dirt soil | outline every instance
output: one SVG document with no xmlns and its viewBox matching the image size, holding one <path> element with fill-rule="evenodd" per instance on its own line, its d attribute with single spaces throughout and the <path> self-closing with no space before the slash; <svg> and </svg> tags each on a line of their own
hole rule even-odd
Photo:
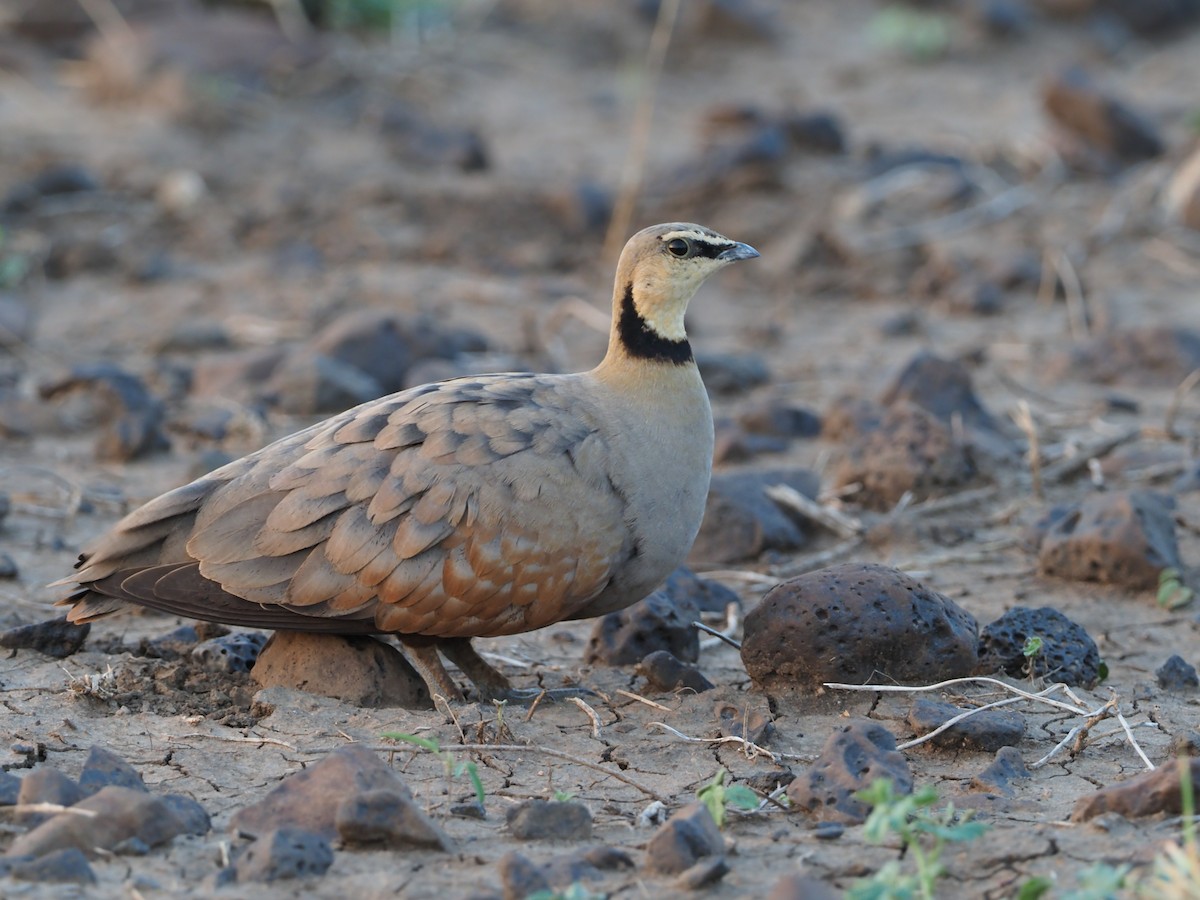
<svg viewBox="0 0 1200 900">
<path fill-rule="evenodd" d="M 218 352 L 202 342 L 164 347 L 186 325 L 221 326 L 239 351 L 301 341 L 340 313 L 366 307 L 478 329 L 494 352 L 535 368 L 587 368 L 599 358 L 604 338 L 579 304 L 606 315 L 613 261 L 602 202 L 622 180 L 653 22 L 631 5 L 511 1 L 428 7 L 421 26 L 398 28 L 392 39 L 325 32 L 290 45 L 261 9 L 202 9 L 192 24 L 150 29 L 145 4 L 120 4 L 132 29 L 106 17 L 109 47 L 88 21 L 46 35 L 0 30 L 0 194 L 58 163 L 84 167 L 100 189 L 45 197 L 29 215 L 7 217 L 1 254 L 29 262 L 31 273 L 0 294 L 33 321 L 0 355 L 6 398 L 0 488 L 13 501 L 0 537 L 19 574 L 0 585 L 5 627 L 44 619 L 80 547 L 130 508 L 204 471 L 213 449 L 239 455 L 317 418 L 253 411 L 238 391 L 187 394 L 176 374 Z M 1177 381 L 1127 377 L 1103 384 L 1053 361 L 1082 337 L 1078 313 L 1035 274 L 1065 253 L 1093 328 L 1150 324 L 1199 330 L 1196 241 L 1163 224 L 1156 196 L 1190 147 L 1200 32 L 1113 43 L 1094 22 L 1041 18 L 1010 42 L 987 38 L 964 5 L 943 7 L 952 42 L 942 59 L 917 64 L 871 41 L 876 3 L 685 4 L 658 85 L 638 207 L 624 234 L 655 221 L 699 221 L 760 249 L 762 259 L 721 274 L 692 304 L 691 331 L 698 352 L 758 353 L 770 368 L 769 384 L 714 399 L 718 416 L 773 397 L 820 412 L 841 395 L 875 398 L 919 349 L 967 362 L 984 405 L 1002 420 L 1027 403 L 1048 464 L 1124 431 L 1134 433 L 1102 467 L 1109 487 L 1169 487 L 1189 463 L 1186 442 L 1159 436 Z M 653 695 L 654 707 L 617 692 L 645 690 L 633 670 L 582 666 L 587 621 L 482 644 L 519 686 L 577 681 L 598 689 L 599 728 L 571 702 L 504 712 L 511 739 L 529 750 L 477 754 L 489 814 L 482 820 L 448 816 L 470 789 L 430 754 L 393 747 L 387 758 L 460 846 L 461 853 L 342 851 L 323 879 L 253 887 L 256 897 L 457 897 L 497 887 L 497 860 L 514 849 L 539 861 L 575 848 L 517 841 L 505 831 L 503 809 L 524 798 L 573 793 L 595 816 L 594 841 L 639 853 L 651 832 L 635 824 L 652 797 L 603 773 L 539 752 L 542 746 L 618 771 L 681 806 L 722 767 L 769 790 L 772 774 L 803 770 L 846 714 L 872 716 L 906 741 L 908 698 L 834 692 L 807 700 L 769 700 L 752 685 L 734 648 L 706 647 L 699 664 L 719 690 L 701 695 Z M 147 856 L 100 858 L 89 897 L 202 896 L 220 861 L 231 814 L 348 740 L 384 748 L 383 732 L 414 732 L 448 745 L 494 734 L 496 710 L 470 704 L 446 711 L 369 710 L 281 688 L 257 694 L 249 677 L 193 671 L 194 663 L 133 657 L 127 648 L 184 623 L 152 614 L 98 622 L 84 650 L 60 662 L 26 650 L 0 660 L 6 769 L 51 765 L 76 776 L 89 747 L 102 744 L 130 760 L 153 790 L 193 795 L 215 818 L 211 835 L 181 838 Z M 1084 626 L 1100 646 L 1109 680 L 1079 698 L 1096 707 L 1115 693 L 1149 759 L 1161 765 L 1196 726 L 1196 695 L 1160 690 L 1153 673 L 1172 653 L 1198 663 L 1195 610 L 1162 610 L 1151 592 L 1043 578 L 1021 535 L 1050 504 L 1075 502 L 1094 489 L 1087 470 L 1049 482 L 1040 500 L 1020 456 L 988 461 L 957 503 L 895 517 L 851 549 L 820 530 L 803 549 L 750 562 L 718 575 L 753 606 L 772 577 L 834 561 L 884 562 L 913 574 L 987 623 L 1015 605 L 1054 606 Z M 1061 753 L 1005 796 L 969 792 L 990 753 L 908 750 L 915 776 L 992 826 L 984 838 L 947 851 L 942 897 L 1010 897 L 1027 877 L 1050 876 L 1065 891 L 1090 864 L 1147 861 L 1178 828 L 1177 820 L 1067 822 L 1076 799 L 1146 768 L 1111 720 L 1079 754 Z M 822 841 L 805 818 L 771 807 L 727 824 L 731 869 L 708 896 L 763 897 L 781 876 L 802 868 L 841 890 L 900 855 L 896 845 L 869 846 L 859 826 Z M 1167 155 L 1116 173 L 1072 171 L 1040 107 L 1041 81 L 1080 61 L 1161 127 Z M 30 404 L 37 390 L 79 364 L 104 360 L 139 376 L 166 404 L 170 424 L 217 409 L 237 413 L 221 441 L 172 430 L 171 450 L 128 461 L 98 460 L 94 444 L 104 412 L 94 394 Z M 847 153 L 788 151 L 759 163 L 730 162 L 740 134 L 729 110 L 831 110 L 846 131 Z M 966 161 L 972 193 L 966 201 L 925 179 L 887 196 L 873 219 L 860 214 L 872 150 L 947 153 Z M 955 285 L 1032 260 L 1035 277 L 1004 282 L 992 315 L 914 278 L 931 254 L 958 266 Z M 716 736 L 720 701 L 773 717 L 772 759 L 750 758 L 736 745 L 681 741 L 653 723 L 702 739 Z M 818 437 L 723 468 L 798 465 L 829 474 L 844 445 Z M 1028 765 L 1048 753 L 1077 721 L 1030 705 L 1021 753 Z M 1200 560 L 1200 494 L 1174 494 L 1183 561 Z M 672 882 L 624 870 L 595 887 L 613 896 L 673 895 Z M 845 266 L 810 248 L 818 231 L 838 232 L 854 258 Z M 940 218 L 1024 186 L 1019 202 L 945 221 Z M 10 883 L 11 896 L 69 896 L 63 886 Z M 1197 434 L 1195 400 L 1184 399 L 1175 429 Z M 226 15 L 252 18 L 258 31 L 216 28 Z M 1000 695 L 972 687 L 950 695 L 982 702 Z"/>
</svg>

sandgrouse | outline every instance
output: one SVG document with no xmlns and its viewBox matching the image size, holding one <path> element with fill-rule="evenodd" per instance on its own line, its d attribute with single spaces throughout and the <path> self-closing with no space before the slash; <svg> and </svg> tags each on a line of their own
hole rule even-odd
<svg viewBox="0 0 1200 900">
<path fill-rule="evenodd" d="M 83 623 L 133 604 L 204 620 L 249 627 L 348 634 L 387 633 L 398 637 L 432 694 L 462 698 L 437 654 L 456 663 L 484 698 L 515 695 L 505 678 L 475 653 L 469 639 L 526 632 L 563 620 L 595 617 L 625 608 L 643 598 L 683 561 L 700 527 L 710 476 L 714 432 L 710 406 L 684 330 L 688 302 L 705 278 L 732 262 L 759 256 L 753 248 L 696 225 L 675 223 L 649 227 L 630 238 L 618 261 L 608 351 L 596 369 L 578 374 L 493 374 L 429 384 L 376 399 L 297 432 L 149 502 L 128 515 L 81 554 L 75 575 L 55 583 L 78 588 L 59 605 L 70 605 L 68 620 Z"/>
</svg>

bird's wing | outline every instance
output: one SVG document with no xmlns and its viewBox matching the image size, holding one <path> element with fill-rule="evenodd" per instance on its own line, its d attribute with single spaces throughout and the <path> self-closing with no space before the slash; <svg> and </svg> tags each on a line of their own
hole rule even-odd
<svg viewBox="0 0 1200 900">
<path fill-rule="evenodd" d="M 153 501 L 122 520 L 83 560 L 71 581 L 84 586 L 73 598 L 72 621 L 94 618 L 124 600 L 195 617 L 263 627 L 392 632 L 441 636 L 483 636 L 531 630 L 567 617 L 599 593 L 633 552 L 625 498 L 612 485 L 610 448 L 565 376 L 502 375 L 458 380 L 420 388 L 371 402 L 285 439 Z"/>
</svg>

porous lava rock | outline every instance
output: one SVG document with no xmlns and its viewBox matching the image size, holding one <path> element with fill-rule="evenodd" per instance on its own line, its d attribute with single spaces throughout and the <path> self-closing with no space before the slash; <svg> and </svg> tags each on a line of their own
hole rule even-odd
<svg viewBox="0 0 1200 900">
<path fill-rule="evenodd" d="M 750 678 L 770 692 L 813 691 L 826 682 L 865 683 L 876 677 L 907 683 L 928 683 L 969 674 L 976 668 L 977 626 L 973 617 L 955 603 L 895 569 L 877 564 L 848 563 L 801 575 L 776 586 L 745 619 L 742 659 Z"/>
<path fill-rule="evenodd" d="M 833 478 L 834 486 L 840 488 L 855 484 L 862 485 L 854 498 L 865 508 L 883 510 L 893 507 L 904 494 L 911 492 L 915 499 L 923 499 L 969 482 L 976 475 L 976 468 L 964 445 L 956 440 L 950 427 L 926 410 L 908 400 L 889 407 L 877 428 L 867 431 L 848 445 Z"/>
<path fill-rule="evenodd" d="M 713 689 L 713 685 L 695 664 L 683 662 L 667 651 L 660 650 L 649 654 L 638 664 L 635 671 L 647 680 L 649 689 L 664 692 L 672 692 L 678 690 L 686 690 L 698 693 Z"/>
<path fill-rule="evenodd" d="M 233 864 L 237 882 L 265 882 L 323 875 L 333 863 L 334 853 L 329 841 L 323 836 L 294 827 L 286 826 L 265 832 L 246 848 Z"/>
<path fill-rule="evenodd" d="M 1152 491 L 1132 490 L 1092 494 L 1051 524 L 1041 542 L 1038 555 L 1041 573 L 1068 579 L 1116 584 L 1139 590 L 1157 587 L 1161 570 L 1180 566 L 1174 521 L 1168 499 Z"/>
<path fill-rule="evenodd" d="M 1156 680 L 1159 686 L 1170 692 L 1184 692 L 1200 687 L 1200 679 L 1195 668 L 1178 655 L 1172 655 L 1155 672 Z"/>
<path fill-rule="evenodd" d="M 858 719 L 838 728 L 830 734 L 818 758 L 806 772 L 798 776 L 788 785 L 787 793 L 792 811 L 804 813 L 817 820 L 856 824 L 864 822 L 871 808 L 855 797 L 855 793 L 868 787 L 878 778 L 889 778 L 897 794 L 910 794 L 913 787 L 913 780 L 906 758 L 896 750 L 895 737 L 879 723 Z"/>
<path fill-rule="evenodd" d="M 1177 815 L 1183 810 L 1180 765 L 1190 766 L 1190 776 L 1193 793 L 1200 782 L 1200 758 L 1186 758 L 1176 764 L 1168 764 L 1124 782 L 1103 788 L 1078 800 L 1071 813 L 1071 822 L 1087 821 L 1105 813 L 1117 813 L 1128 818 L 1138 818 L 1162 813 Z"/>
<path fill-rule="evenodd" d="M 289 687 L 342 700 L 358 706 L 371 708 L 398 707 L 413 709 L 433 708 L 427 687 L 411 665 L 395 647 L 371 636 L 361 636 L 279 631 L 274 634 L 260 653 L 251 674 L 262 687 Z"/>
<path fill-rule="evenodd" d="M 1022 715 L 1011 711 L 994 709 L 976 713 L 932 737 L 927 743 L 940 748 L 984 751 L 993 752 L 1005 746 L 1016 746 L 1024 736 L 1025 724 Z M 941 727 L 944 723 L 967 711 L 951 704 L 920 696 L 912 702 L 907 721 L 917 734 L 925 734 Z"/>
<path fill-rule="evenodd" d="M 1097 646 L 1084 628 L 1054 608 L 1015 607 L 984 628 L 979 641 L 979 672 L 986 675 L 1000 670 L 1013 677 L 1045 677 L 1071 686 L 1092 687 L 1099 681 L 1101 660 Z M 1030 656 L 1025 656 L 1026 642 L 1033 637 L 1041 638 L 1040 650 Z"/>
</svg>

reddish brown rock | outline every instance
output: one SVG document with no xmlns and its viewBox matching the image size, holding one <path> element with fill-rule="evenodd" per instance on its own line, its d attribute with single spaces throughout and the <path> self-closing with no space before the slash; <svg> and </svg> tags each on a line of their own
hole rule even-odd
<svg viewBox="0 0 1200 900">
<path fill-rule="evenodd" d="M 354 636 L 281 631 L 275 633 L 259 655 L 251 674 L 262 687 L 289 687 L 343 700 L 358 706 L 373 708 L 398 707 L 413 709 L 430 709 L 432 704 L 423 681 L 399 651 L 389 644 L 370 636 Z"/>
<path fill-rule="evenodd" d="M 1150 491 L 1135 490 L 1091 494 L 1080 504 L 1052 523 L 1042 540 L 1038 555 L 1040 570 L 1044 574 L 1075 580 L 1117 584 L 1136 589 L 1156 588 L 1162 569 L 1180 567 L 1174 522 L 1167 498 Z"/>
<path fill-rule="evenodd" d="M 719 829 L 706 806 L 698 802 L 694 802 L 674 813 L 653 835 L 646 847 L 646 869 L 653 874 L 674 875 L 682 873 L 706 858 L 724 856 L 724 842 Z"/>
<path fill-rule="evenodd" d="M 877 428 L 866 432 L 849 445 L 833 477 L 834 486 L 839 488 L 854 484 L 862 485 L 854 499 L 863 506 L 871 509 L 886 510 L 894 506 L 905 493 L 911 492 L 916 499 L 922 499 L 965 484 L 976 475 L 975 467 L 964 446 L 954 438 L 952 430 L 931 413 L 910 402 L 899 402 L 888 410 Z"/>
<path fill-rule="evenodd" d="M 1105 813 L 1114 812 L 1129 818 L 1137 818 L 1163 813 L 1177 815 L 1182 811 L 1181 771 L 1178 764 L 1169 764 L 1116 785 L 1103 788 L 1078 800 L 1071 814 L 1071 820 L 1077 822 L 1087 821 Z M 1200 758 L 1188 758 L 1181 763 L 1189 766 L 1193 794 L 1200 783 Z"/>
<path fill-rule="evenodd" d="M 1089 150 L 1099 154 L 1109 161 L 1127 164 L 1157 157 L 1165 151 L 1165 145 L 1155 125 L 1131 105 L 1098 87 L 1083 69 L 1071 68 L 1043 85 L 1042 97 L 1045 110 L 1054 121 Z"/>
<path fill-rule="evenodd" d="M 391 791 L 411 798 L 411 792 L 373 752 L 359 744 L 350 744 L 328 755 L 319 762 L 286 778 L 260 801 L 235 813 L 230 822 L 229 831 L 255 836 L 288 826 L 312 832 L 330 841 L 337 835 L 337 816 L 341 804 L 353 795 L 376 790 Z"/>
<path fill-rule="evenodd" d="M 818 690 L 824 682 L 865 683 L 875 678 L 895 680 L 902 683 L 925 683 L 971 674 L 977 665 L 977 626 L 972 616 L 954 603 L 897 570 L 881 565 L 849 563 L 798 576 L 774 588 L 745 619 L 742 659 L 753 681 L 770 691 Z"/>
<path fill-rule="evenodd" d="M 897 750 L 894 736 L 883 726 L 867 720 L 856 720 L 835 730 L 828 738 L 819 757 L 807 772 L 795 778 L 786 789 L 792 811 L 802 812 L 818 820 L 857 824 L 866 820 L 871 807 L 854 797 L 855 793 L 868 787 L 878 778 L 890 778 L 898 794 L 912 793 L 913 779 L 906 760 Z"/>
<path fill-rule="evenodd" d="M 375 789 L 356 793 L 349 796 L 338 805 L 335 817 L 335 825 L 342 840 L 348 844 L 376 844 L 391 848 L 420 847 L 452 852 L 455 848 L 454 842 L 418 805 L 409 792 L 392 789 Z"/>
<path fill-rule="evenodd" d="M 163 799 L 141 790 L 116 786 L 109 786 L 74 805 L 73 809 L 91 811 L 94 815 L 63 812 L 44 822 L 32 831 L 17 837 L 6 852 L 8 856 L 39 856 L 73 846 L 88 855 L 116 847 L 124 842 L 136 839 L 151 847 L 167 842 L 177 835 L 187 833 L 187 826 Z"/>
</svg>

